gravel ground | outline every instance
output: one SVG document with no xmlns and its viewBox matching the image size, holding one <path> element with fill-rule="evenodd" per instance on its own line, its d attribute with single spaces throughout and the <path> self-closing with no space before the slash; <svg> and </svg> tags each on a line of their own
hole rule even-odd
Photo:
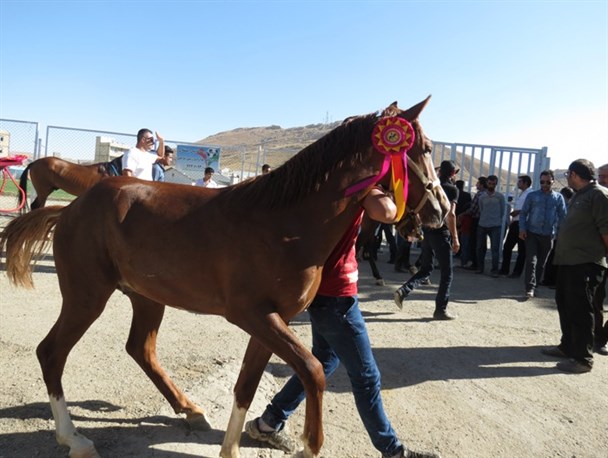
<svg viewBox="0 0 608 458">
<path fill-rule="evenodd" d="M 608 457 L 608 357 L 598 356 L 591 374 L 567 375 L 555 370 L 555 361 L 540 354 L 541 347 L 558 343 L 559 328 L 552 290 L 539 288 L 539 297 L 524 302 L 522 281 L 476 275 L 456 268 L 450 309 L 460 316 L 455 322 L 431 321 L 436 286 L 426 286 L 411 295 L 400 312 L 392 302 L 392 292 L 406 277 L 393 271 L 381 253 L 379 264 L 388 285 L 375 287 L 366 262 L 361 264 L 360 296 L 374 351 L 383 375 L 383 399 L 389 415 L 402 440 L 415 449 L 435 449 L 444 457 Z M 101 457 L 217 457 L 232 405 L 232 391 L 248 336 L 221 318 L 168 309 L 159 336 L 159 359 L 179 387 L 209 413 L 214 429 L 208 432 L 190 431 L 124 350 L 131 316 L 127 298 L 115 292 L 102 315 L 70 354 L 63 379 L 66 398 L 77 428 L 94 442 Z M 68 450 L 56 444 L 51 412 L 34 349 L 57 319 L 61 298 L 51 257 L 36 267 L 34 290 L 15 289 L 1 270 L 0 277 L 0 457 L 65 457 Z M 328 382 L 324 403 L 325 443 L 320 456 L 343 458 L 377 457 L 357 414 L 346 375 L 341 368 Z M 247 418 L 259 415 L 270 398 L 292 372 L 280 359 L 272 358 Z M 243 435 L 241 442 L 242 457 L 282 457 L 284 453 L 266 448 Z M 302 314 L 291 325 L 304 342 L 310 342 L 310 326 Z M 301 407 L 289 422 L 292 433 L 300 435 L 304 420 Z M 436 285 L 438 273 L 431 277 Z"/>
</svg>

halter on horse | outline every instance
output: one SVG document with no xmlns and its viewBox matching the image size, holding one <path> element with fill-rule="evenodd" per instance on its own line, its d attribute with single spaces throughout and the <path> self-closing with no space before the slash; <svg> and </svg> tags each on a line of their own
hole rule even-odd
<svg viewBox="0 0 608 458">
<path fill-rule="evenodd" d="M 429 99 L 403 111 L 393 104 L 382 113 L 356 117 L 347 121 L 267 175 L 226 188 L 212 189 L 144 181 L 126 177 L 106 178 L 66 207 L 46 207 L 12 220 L 0 236 L 0 249 L 6 249 L 7 273 L 13 283 L 31 287 L 31 262 L 52 236 L 56 268 L 63 299 L 60 316 L 37 350 L 56 425 L 57 442 L 70 447 L 70 456 L 98 456 L 93 443 L 76 431 L 68 412 L 61 379 L 68 353 L 102 312 L 110 295 L 118 288 L 130 298 L 134 311 L 127 349 L 175 410 L 203 429 L 210 427 L 204 411 L 190 401 L 173 383 L 155 358 L 156 339 L 166 304 L 194 312 L 221 315 L 251 335 L 234 391 L 235 401 L 221 451 L 221 457 L 239 457 L 238 445 L 246 414 L 272 352 L 293 368 L 306 388 L 306 418 L 303 437 L 306 457 L 318 456 L 323 442 L 322 399 L 325 382 L 321 365 L 288 327 L 289 321 L 310 304 L 318 288 L 324 263 L 359 211 L 360 204 L 385 169 L 386 159 L 373 145 L 372 133 L 387 120 L 406 120 L 413 128 L 408 163 L 415 163 L 429 183 L 437 180 L 430 156 L 430 145 L 417 119 Z M 447 199 L 439 187 L 427 192 L 421 177 L 405 170 L 396 187 L 409 194 L 405 203 L 419 209 L 418 219 L 430 227 L 439 227 L 448 209 Z M 247 262 L 242 262 L 243 253 L 247 253 Z"/>
</svg>

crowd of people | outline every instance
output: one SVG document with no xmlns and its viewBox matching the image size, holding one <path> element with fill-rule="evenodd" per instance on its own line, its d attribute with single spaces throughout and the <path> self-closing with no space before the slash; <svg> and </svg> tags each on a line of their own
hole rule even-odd
<svg viewBox="0 0 608 458">
<path fill-rule="evenodd" d="M 526 175 L 518 176 L 517 186 L 519 193 L 510 209 L 506 197 L 497 190 L 498 176 L 479 177 L 476 184 L 477 192 L 473 197 L 464 190 L 463 182 L 453 182 L 458 191 L 455 197 L 451 188 L 443 184 L 454 179 L 456 166 L 450 161 L 444 161 L 439 169 L 440 180 L 451 202 L 455 204 L 458 231 L 456 235 L 448 230 L 450 218 L 446 220 L 442 239 L 460 259 L 460 267 L 484 274 L 488 236 L 491 250 L 491 277 L 519 278 L 524 272 L 523 289 L 525 299 L 533 299 L 537 287 L 541 285 L 554 289 L 562 337 L 559 345 L 544 349 L 543 354 L 566 359 L 556 365 L 559 370 L 575 373 L 589 372 L 593 366 L 593 354 L 608 355 L 608 322 L 604 321 L 603 304 L 606 292 L 608 237 L 608 164 L 599 167 L 597 177 L 594 165 L 588 160 L 580 159 L 571 163 L 565 175 L 569 184 L 558 192 L 554 190 L 555 178 L 553 170 L 544 170 L 538 176 L 540 190 L 532 190 L 532 178 Z M 425 238 L 421 243 L 421 254 L 425 267 L 395 291 L 395 301 L 401 309 L 404 300 L 417 285 L 420 278 L 428 277 L 434 262 L 438 263 L 441 270 L 439 289 L 436 301 L 436 310 L 442 300 L 446 304 L 452 279 L 451 268 L 452 261 L 446 259 L 446 249 L 437 245 L 432 232 L 424 231 Z M 517 245 L 517 258 L 512 269 L 512 256 Z M 499 270 L 499 253 L 502 245 L 502 264 Z"/>
</svg>

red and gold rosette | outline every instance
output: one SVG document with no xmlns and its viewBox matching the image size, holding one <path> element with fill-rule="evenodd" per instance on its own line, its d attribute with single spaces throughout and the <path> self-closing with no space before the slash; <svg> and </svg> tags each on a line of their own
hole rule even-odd
<svg viewBox="0 0 608 458">
<path fill-rule="evenodd" d="M 391 176 L 391 187 L 394 192 L 396 206 L 399 220 L 404 213 L 407 200 L 408 188 L 407 163 L 407 151 L 413 146 L 415 139 L 415 134 L 413 126 L 407 121 L 397 116 L 381 118 L 373 129 L 372 136 L 372 142 L 376 150 L 386 156 L 385 162 L 390 160 L 392 173 Z M 377 178 L 380 180 L 386 171 Z"/>
</svg>

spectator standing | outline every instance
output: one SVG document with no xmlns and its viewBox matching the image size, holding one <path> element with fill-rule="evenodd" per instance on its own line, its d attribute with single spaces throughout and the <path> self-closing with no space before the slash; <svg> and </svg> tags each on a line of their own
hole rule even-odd
<svg viewBox="0 0 608 458">
<path fill-rule="evenodd" d="M 458 201 L 456 205 L 456 216 L 459 216 L 470 207 L 472 200 L 471 192 L 464 191 L 464 184 L 465 184 L 463 180 L 456 180 L 455 184 L 458 190 Z"/>
<path fill-rule="evenodd" d="M 557 266 L 554 265 L 554 259 L 555 249 L 557 244 L 557 240 L 555 238 L 553 245 L 546 262 L 545 265 L 543 280 L 541 284 L 542 286 L 546 286 L 550 288 L 555 289 L 556 274 Z M 567 209 L 570 200 L 574 194 L 574 192 L 571 188 L 566 186 L 561 189 L 559 193 L 563 196 Z"/>
<path fill-rule="evenodd" d="M 476 184 L 476 193 L 472 200 L 470 208 L 464 212 L 463 211 L 462 217 L 467 214 L 471 216 L 470 235 L 469 241 L 470 247 L 470 252 L 471 266 L 464 266 L 470 270 L 478 270 L 477 245 L 476 247 L 479 217 L 479 199 L 485 194 L 487 187 L 487 178 L 483 176 L 480 176 Z"/>
<path fill-rule="evenodd" d="M 557 369 L 573 373 L 583 373 L 591 371 L 593 366 L 594 324 L 594 309 L 593 298 L 607 268 L 606 255 L 608 248 L 608 190 L 595 182 L 594 166 L 589 160 L 579 159 L 571 163 L 567 172 L 568 184 L 576 192 L 570 202 L 567 215 L 559 230 L 554 262 L 558 266 L 555 298 L 559 315 L 561 334 L 559 346 L 542 349 L 542 353 L 551 356 L 570 359 L 557 363 Z"/>
<path fill-rule="evenodd" d="M 383 457 L 407 457 L 434 458 L 436 454 L 411 451 L 400 442 L 384 411 L 381 394 L 381 375 L 373 355 L 365 323 L 358 304 L 357 289 L 357 277 L 358 269 L 355 250 L 355 243 L 364 210 L 372 220 L 393 223 L 397 215 L 397 208 L 389 196 L 375 187 L 363 201 L 361 213 L 353 222 L 326 262 L 317 295 L 308 309 L 312 331 L 312 352 L 322 365 L 326 379 L 343 363 L 350 380 L 357 409 L 373 445 L 381 452 Z M 286 421 L 305 398 L 304 388 L 297 375 L 293 375 L 284 386 L 273 398 L 261 416 L 246 423 L 245 430 L 251 438 L 266 442 L 287 453 L 296 453 L 297 445 L 285 428 Z"/>
<path fill-rule="evenodd" d="M 563 196 L 551 189 L 554 181 L 554 173 L 550 170 L 546 170 L 540 173 L 540 190 L 534 191 L 529 194 L 525 201 L 520 214 L 519 237 L 526 243 L 525 282 L 526 298 L 534 297 L 535 289 L 542 278 L 546 261 L 552 246 L 553 241 L 566 215 L 566 208 Z"/>
<path fill-rule="evenodd" d="M 527 196 L 532 191 L 531 187 L 532 181 L 528 175 L 518 176 L 517 187 L 521 191 L 515 202 L 513 209 L 510 213 L 512 219 L 508 231 L 506 239 L 503 246 L 501 275 L 509 276 L 509 278 L 519 278 L 523 270 L 525 259 L 525 242 L 519 238 L 519 223 L 520 213 Z M 509 275 L 511 265 L 512 251 L 517 244 L 517 257 L 513 272 Z"/>
<path fill-rule="evenodd" d="M 135 147 L 129 150 L 123 155 L 122 164 L 122 175 L 131 176 L 145 180 L 152 181 L 152 168 L 154 163 L 164 155 L 164 139 L 156 131 L 156 136 L 158 142 L 156 154 L 149 153 L 154 147 L 154 136 L 151 130 L 144 128 L 138 131 L 137 138 L 137 143 Z"/>
<path fill-rule="evenodd" d="M 604 314 L 603 305 L 606 295 L 606 286 L 608 275 L 608 271 L 605 271 L 602 282 L 601 283 L 596 290 L 593 300 L 594 308 L 594 321 L 595 325 L 594 340 L 594 348 L 596 353 L 606 356 L 608 356 L 608 320 L 604 323 Z M 598 184 L 608 189 L 608 163 L 598 168 Z"/>
<path fill-rule="evenodd" d="M 206 167 L 204 171 L 204 176 L 202 179 L 198 179 L 195 184 L 198 186 L 210 188 L 218 188 L 218 184 L 212 179 L 212 177 L 215 172 L 213 168 L 211 167 Z"/>
<path fill-rule="evenodd" d="M 447 311 L 453 274 L 453 263 L 452 254 L 458 252 L 460 246 L 457 231 L 455 210 L 458 197 L 458 189 L 451 181 L 458 171 L 453 161 L 443 161 L 438 172 L 441 185 L 450 203 L 450 208 L 443 226 L 437 229 L 424 228 L 424 237 L 422 241 L 421 260 L 420 270 L 394 292 L 394 301 L 400 309 L 404 299 L 430 275 L 433 269 L 433 258 L 435 257 L 439 265 L 440 271 L 440 278 L 438 290 L 435 300 L 435 310 L 432 318 L 439 320 L 453 320 L 457 316 Z"/>
<path fill-rule="evenodd" d="M 490 241 L 492 264 L 490 274 L 494 277 L 499 277 L 499 253 L 501 242 L 501 232 L 505 221 L 506 209 L 506 204 L 504 195 L 496 190 L 498 179 L 494 174 L 487 177 L 487 190 L 479 197 L 479 220 L 478 224 L 476 245 L 477 249 L 477 261 L 478 269 L 476 273 L 483 274 L 484 272 L 485 257 L 487 249 L 487 238 L 489 235 Z"/>
<path fill-rule="evenodd" d="M 171 166 L 173 164 L 174 156 L 174 150 L 168 146 L 164 146 L 164 154 L 163 158 L 158 158 L 153 165 L 152 172 L 153 181 L 165 181 L 165 167 Z"/>
</svg>

